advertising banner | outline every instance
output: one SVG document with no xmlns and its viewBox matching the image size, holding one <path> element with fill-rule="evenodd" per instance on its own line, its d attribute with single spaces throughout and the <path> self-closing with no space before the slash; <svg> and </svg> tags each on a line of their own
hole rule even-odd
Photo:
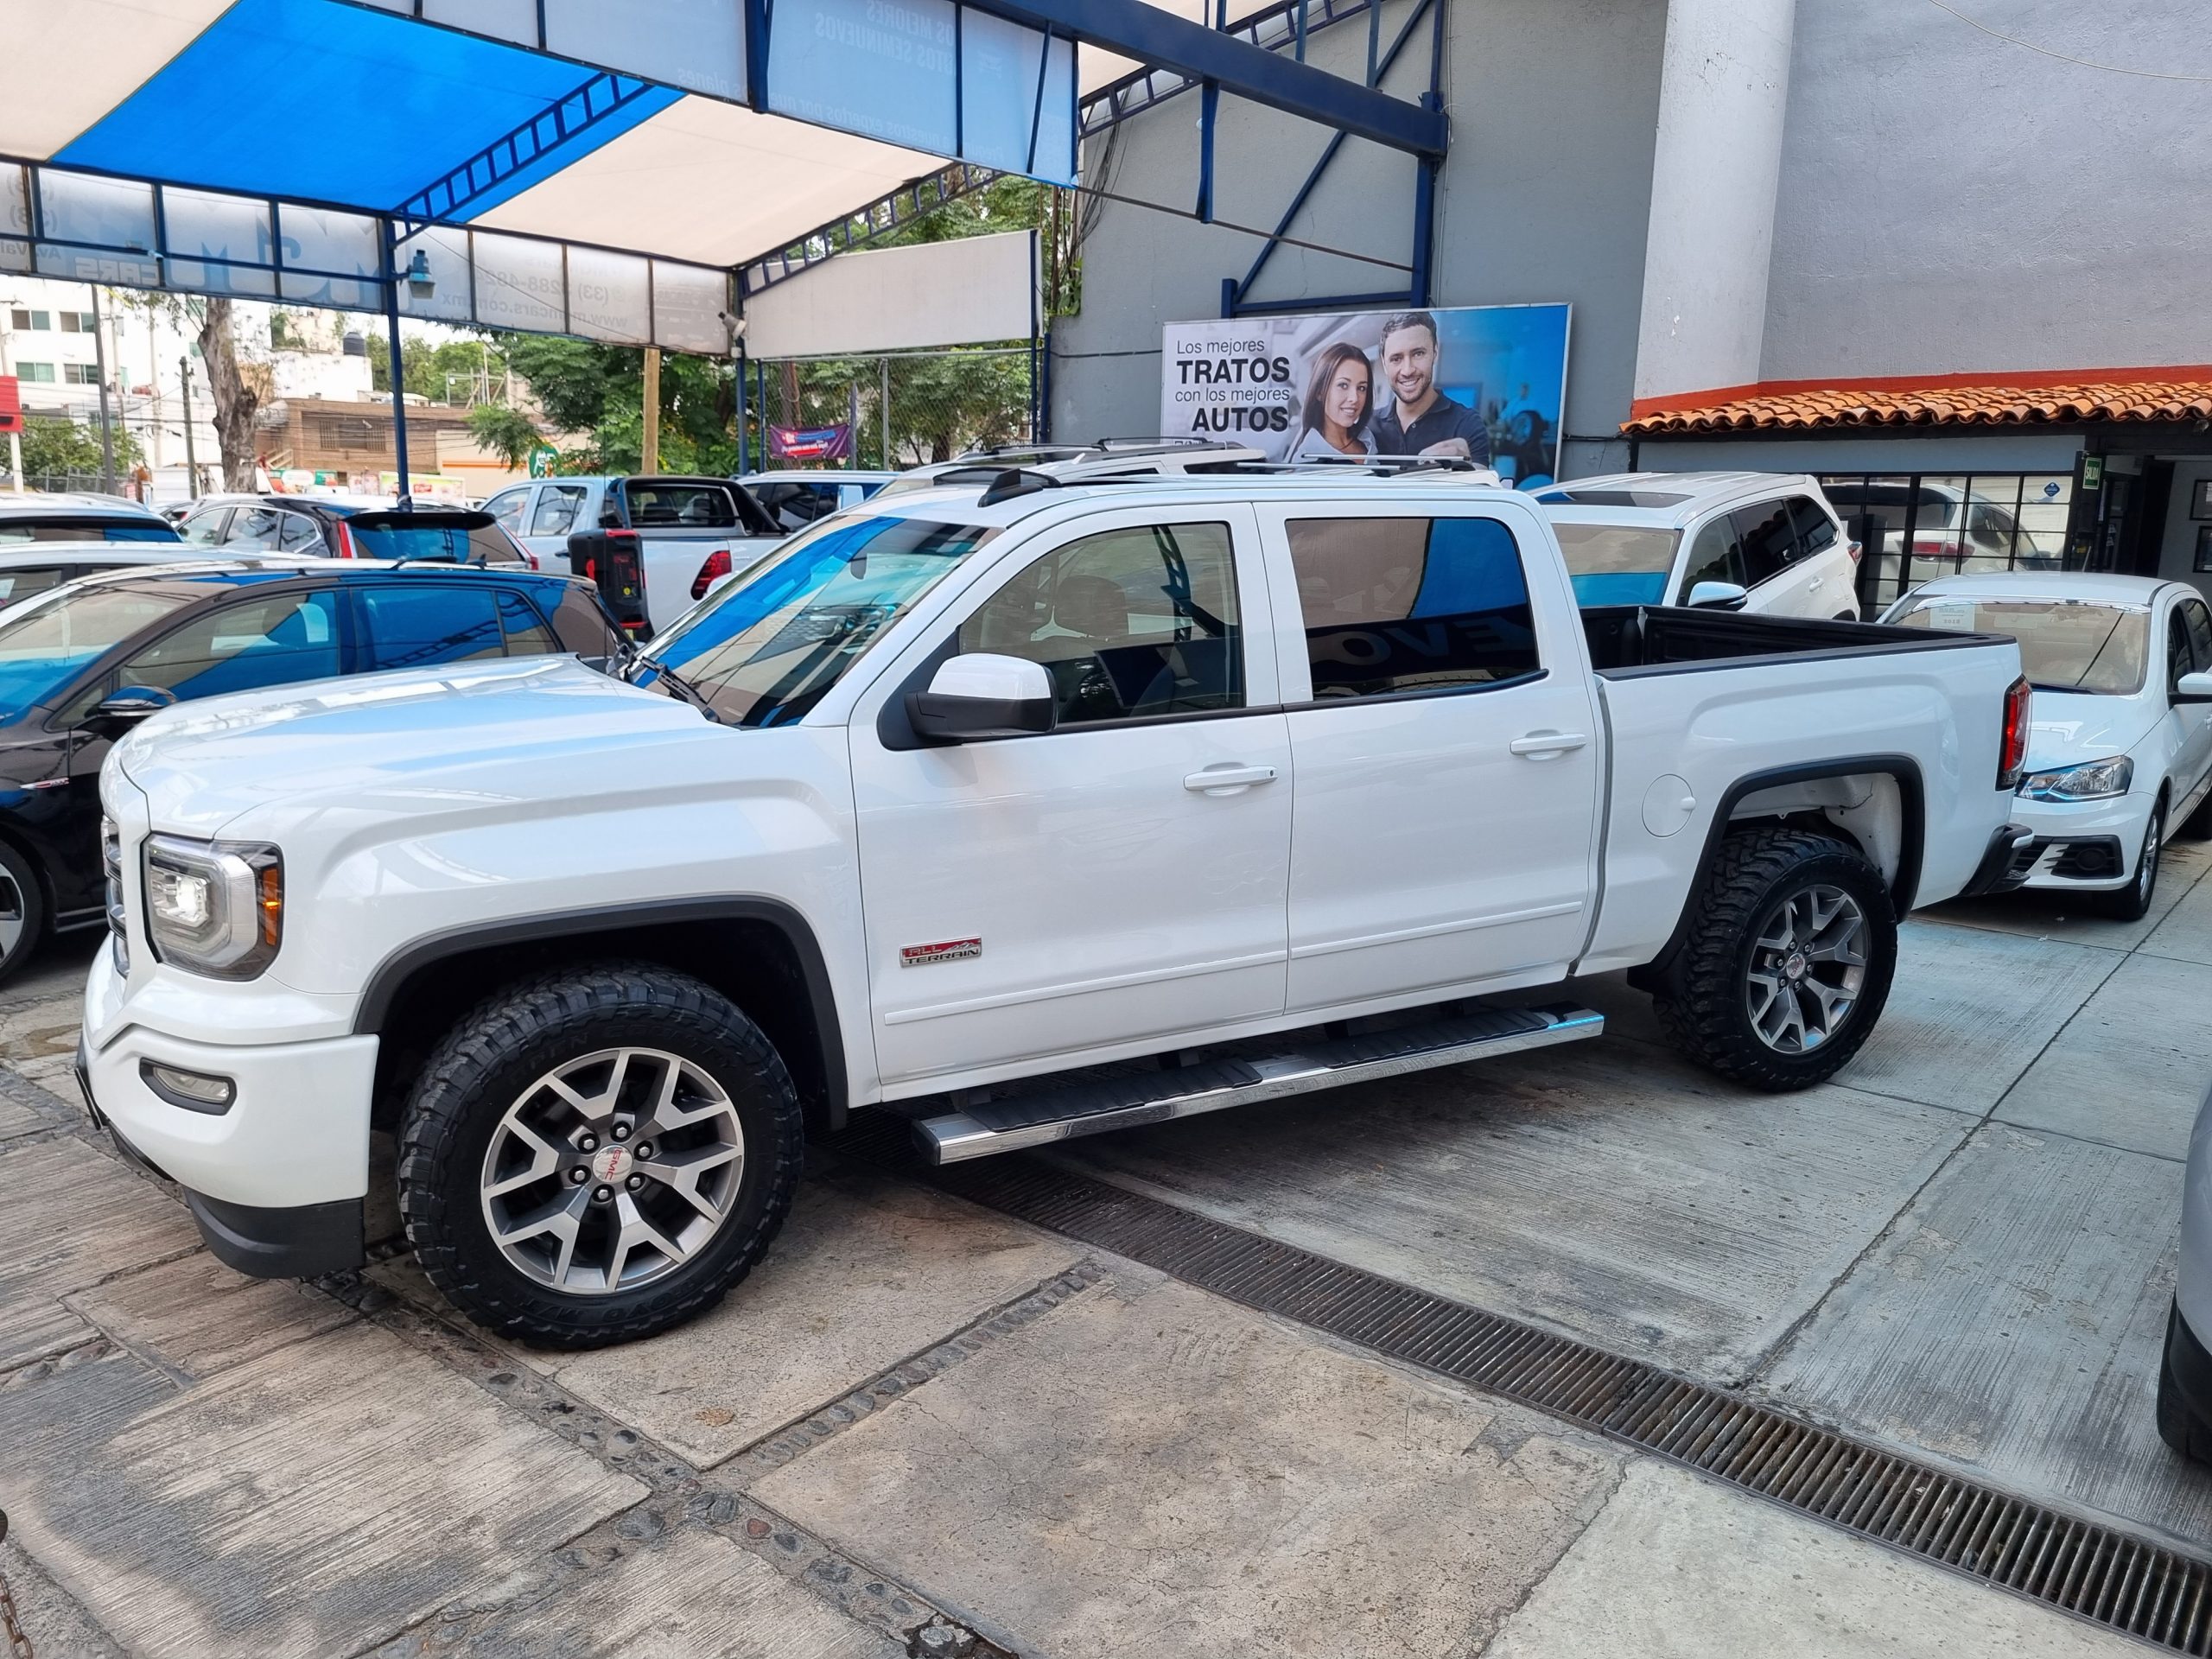
<svg viewBox="0 0 2212 1659">
<path fill-rule="evenodd" d="M 1276 461 L 1425 454 L 1458 455 L 1492 467 L 1516 488 L 1537 488 L 1554 477 L 1561 433 L 1570 307 L 1560 303 L 1216 320 L 1166 325 L 1164 330 L 1160 433 L 1247 442 Z"/>
<path fill-rule="evenodd" d="M 842 423 L 832 425 L 807 428 L 770 426 L 768 429 L 770 455 L 775 460 L 815 462 L 847 460 L 853 454 L 853 429 L 849 424 Z"/>
</svg>

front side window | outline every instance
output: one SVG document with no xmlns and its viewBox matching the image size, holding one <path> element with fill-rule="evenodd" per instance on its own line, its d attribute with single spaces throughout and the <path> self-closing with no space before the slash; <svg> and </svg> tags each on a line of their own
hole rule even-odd
<svg viewBox="0 0 2212 1659">
<path fill-rule="evenodd" d="M 372 655 L 377 669 L 398 669 L 503 657 L 506 652 L 493 593 L 479 583 L 424 582 L 370 585 L 359 590 Z"/>
<path fill-rule="evenodd" d="M 1611 605 L 1650 605 L 1662 602 L 1680 540 L 1679 531 L 1642 526 L 1554 521 L 1554 525 L 1578 603 L 1586 607 Z"/>
<path fill-rule="evenodd" d="M 127 661 L 116 678 L 117 685 L 165 688 L 184 700 L 336 676 L 341 672 L 335 594 L 326 592 L 264 595 L 227 603 L 191 620 Z"/>
<path fill-rule="evenodd" d="M 2179 611 L 2190 634 L 2196 665 L 2198 671 L 2212 670 L 2212 613 L 2202 601 L 2195 598 L 2187 598 L 2181 601 Z"/>
<path fill-rule="evenodd" d="M 1021 569 L 959 629 L 958 651 L 1010 655 L 1041 664 L 1052 679 L 1058 723 L 1070 725 L 1242 707 L 1244 702 L 1239 615 L 1231 540 L 1225 524 L 1137 526 L 1088 536 L 1046 554 Z"/>
<path fill-rule="evenodd" d="M 239 508 L 235 512 L 224 545 L 238 550 L 273 550 L 278 546 L 282 536 L 283 521 L 288 515 L 276 509 L 264 507 Z"/>
<path fill-rule="evenodd" d="M 1744 586 L 1755 587 L 1779 574 L 1796 556 L 1796 534 L 1786 502 L 1777 499 L 1734 510 L 1729 516 L 1732 519 L 1746 576 Z"/>
<path fill-rule="evenodd" d="M 541 493 L 531 519 L 530 534 L 536 536 L 568 535 L 587 500 L 588 490 L 582 486 L 548 485 Z"/>
<path fill-rule="evenodd" d="M 1936 594 L 1920 600 L 1892 620 L 1905 626 L 2008 634 L 2018 641 L 2024 675 L 2038 690 L 2131 696 L 2143 688 L 2151 643 L 2150 614 L 2147 609 L 2075 601 L 1974 599 Z"/>
<path fill-rule="evenodd" d="M 2170 694 L 2178 691 L 2180 679 L 2194 669 L 2192 649 L 2186 622 L 2177 605 L 2169 616 L 2167 658 L 2167 687 Z"/>
<path fill-rule="evenodd" d="M 639 660 L 633 679 L 650 685 L 657 668 L 664 665 L 702 696 L 721 723 L 740 726 L 785 725 L 801 720 L 893 623 L 996 532 L 995 528 L 898 518 L 830 518 L 799 533 L 751 573 L 720 588 L 653 642 Z"/>
<path fill-rule="evenodd" d="M 1287 525 L 1316 699 L 1356 697 L 1490 686 L 1535 674 L 1541 667 L 1525 576 L 1517 545 L 1504 524 L 1487 518 L 1294 519 Z"/>
<path fill-rule="evenodd" d="M 528 496 L 528 490 L 524 488 L 507 491 L 493 497 L 486 505 L 486 509 L 500 526 L 512 535 L 520 535 L 522 512 Z"/>
</svg>

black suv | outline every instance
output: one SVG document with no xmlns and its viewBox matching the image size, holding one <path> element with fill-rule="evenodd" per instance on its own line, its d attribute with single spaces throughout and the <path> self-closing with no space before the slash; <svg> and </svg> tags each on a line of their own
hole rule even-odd
<svg viewBox="0 0 2212 1659">
<path fill-rule="evenodd" d="M 534 559 L 486 513 L 425 507 L 409 512 L 312 496 L 278 494 L 217 499 L 188 512 L 177 528 L 185 542 L 234 552 L 265 551 L 300 556 L 392 558 L 449 557 L 478 563 L 536 565 Z"/>
<path fill-rule="evenodd" d="M 321 564 L 307 569 L 207 561 L 115 571 L 56 587 L 12 608 L 0 625 L 0 980 L 19 969 L 50 931 L 100 925 L 104 918 L 98 773 L 113 739 L 138 720 L 180 700 L 385 670 L 533 654 L 572 653 L 602 667 L 629 649 L 591 584 L 578 579 L 451 563 Z"/>
</svg>

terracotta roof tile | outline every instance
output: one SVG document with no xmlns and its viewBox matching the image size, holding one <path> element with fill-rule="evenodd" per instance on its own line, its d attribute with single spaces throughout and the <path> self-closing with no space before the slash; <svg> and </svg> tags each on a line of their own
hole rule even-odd
<svg viewBox="0 0 2212 1659">
<path fill-rule="evenodd" d="M 1623 435 L 1642 437 L 1753 429 L 1827 429 L 1942 426 L 2006 426 L 2099 422 L 2183 423 L 2212 421 L 2212 381 L 2089 384 L 2029 388 L 1961 385 L 1902 391 L 1842 387 L 1757 396 L 1708 405 L 1656 410 L 1621 424 Z"/>
</svg>

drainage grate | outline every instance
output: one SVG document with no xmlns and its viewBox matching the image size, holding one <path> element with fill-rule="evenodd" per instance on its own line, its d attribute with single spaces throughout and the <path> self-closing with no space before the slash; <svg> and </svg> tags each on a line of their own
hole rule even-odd
<svg viewBox="0 0 2212 1659">
<path fill-rule="evenodd" d="M 1560 1416 L 1868 1537 L 2099 1624 L 2189 1655 L 2206 1655 L 2212 1638 L 2212 1565 L 1800 1421 L 1759 1404 L 1495 1314 L 1489 1314 L 1174 1206 L 1014 1156 L 926 1173 L 942 1188 L 1087 1243 L 1113 1251 L 1266 1313 L 1287 1318 L 1386 1355 Z M 905 1127 L 893 1121 L 857 1131 L 842 1143 L 849 1151 L 894 1162 Z"/>
</svg>

